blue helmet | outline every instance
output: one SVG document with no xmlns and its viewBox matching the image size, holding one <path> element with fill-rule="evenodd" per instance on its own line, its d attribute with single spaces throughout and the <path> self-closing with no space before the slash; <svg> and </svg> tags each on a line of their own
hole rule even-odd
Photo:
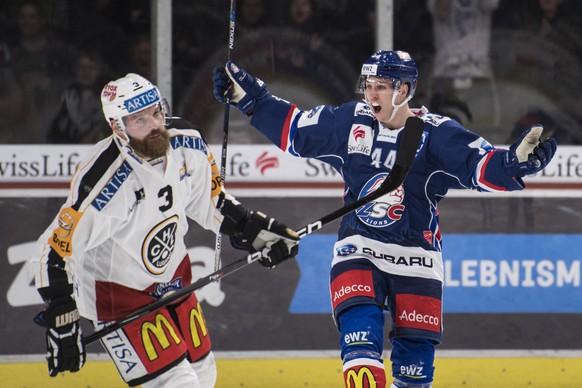
<svg viewBox="0 0 582 388">
<path fill-rule="evenodd" d="M 377 51 L 363 63 L 360 78 L 356 90 L 357 93 L 364 93 L 365 89 L 366 80 L 368 76 L 375 76 L 390 79 L 392 82 L 392 86 L 395 90 L 400 88 L 404 83 L 409 85 L 407 97 L 411 98 L 413 97 L 417 86 L 418 70 L 415 62 L 411 57 L 409 53 L 402 51 Z"/>
</svg>

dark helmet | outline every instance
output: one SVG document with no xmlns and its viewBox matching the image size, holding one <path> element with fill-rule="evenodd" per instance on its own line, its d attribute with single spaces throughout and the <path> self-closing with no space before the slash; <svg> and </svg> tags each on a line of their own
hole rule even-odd
<svg viewBox="0 0 582 388">
<path fill-rule="evenodd" d="M 374 76 L 386 78 L 392 80 L 392 85 L 393 89 L 397 90 L 404 84 L 410 85 L 407 97 L 411 98 L 413 97 L 417 86 L 418 70 L 415 62 L 411 57 L 409 53 L 402 51 L 377 51 L 364 62 L 362 66 L 360 78 L 356 90 L 357 93 L 364 93 L 365 89 L 365 84 L 367 76 Z"/>
</svg>

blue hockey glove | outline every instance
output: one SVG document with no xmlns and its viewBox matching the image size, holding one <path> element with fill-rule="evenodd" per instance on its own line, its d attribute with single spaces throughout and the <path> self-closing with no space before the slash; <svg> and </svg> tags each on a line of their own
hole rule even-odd
<svg viewBox="0 0 582 388">
<path fill-rule="evenodd" d="M 47 349 L 47 358 L 49 375 L 54 378 L 58 373 L 67 371 L 76 372 L 82 368 L 86 359 L 86 354 L 82 339 L 82 333 L 80 325 L 80 317 L 75 303 L 71 297 L 57 299 L 50 302 L 46 309 L 35 317 L 35 322 L 47 329 L 46 335 Z"/>
<path fill-rule="evenodd" d="M 268 95 L 266 85 L 262 80 L 253 77 L 242 69 L 238 68 L 233 62 L 228 61 L 225 68 L 219 67 L 214 68 L 213 74 L 214 90 L 214 96 L 219 102 L 228 103 L 236 107 L 244 114 L 248 116 L 252 115 L 252 111 L 257 100 L 261 99 Z M 229 98 L 228 93 L 232 93 Z"/>
<path fill-rule="evenodd" d="M 509 150 L 505 155 L 504 163 L 514 177 L 519 177 L 534 174 L 544 169 L 551 160 L 556 152 L 557 146 L 555 139 L 549 138 L 542 142 L 540 138 L 543 128 L 541 125 L 536 125 L 524 131 L 520 137 L 510 146 Z"/>
</svg>

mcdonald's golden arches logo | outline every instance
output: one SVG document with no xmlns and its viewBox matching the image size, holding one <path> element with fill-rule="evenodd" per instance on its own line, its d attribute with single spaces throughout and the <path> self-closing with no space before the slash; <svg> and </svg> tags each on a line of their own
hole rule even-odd
<svg viewBox="0 0 582 388">
<path fill-rule="evenodd" d="M 368 367 L 364 366 L 357 370 L 353 369 L 349 369 L 346 373 L 345 377 L 346 381 L 346 388 L 377 388 L 377 384 L 373 373 Z"/>
<path fill-rule="evenodd" d="M 194 307 L 190 312 L 190 332 L 193 346 L 196 348 L 200 347 L 202 344 L 202 337 L 206 337 L 208 334 L 208 330 L 203 316 L 201 306 L 198 302 L 195 309 Z M 199 327 L 201 332 L 197 329 Z"/>
<path fill-rule="evenodd" d="M 143 323 L 141 330 L 142 340 L 149 360 L 152 361 L 158 358 L 159 356 L 152 341 L 152 334 L 160 346 L 164 350 L 171 346 L 170 339 L 168 338 L 168 334 L 176 345 L 181 343 L 181 339 L 176 333 L 174 329 L 166 317 L 158 313 L 155 317 L 155 324 L 149 321 Z"/>
</svg>

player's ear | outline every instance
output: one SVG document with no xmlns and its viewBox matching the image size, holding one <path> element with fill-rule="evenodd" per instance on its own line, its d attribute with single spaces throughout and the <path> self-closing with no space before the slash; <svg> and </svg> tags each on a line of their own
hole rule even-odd
<svg viewBox="0 0 582 388">
<path fill-rule="evenodd" d="M 405 100 L 408 94 L 409 88 L 409 84 L 405 83 L 397 90 L 398 96 L 398 103 L 400 103 Z"/>
<path fill-rule="evenodd" d="M 410 85 L 408 83 L 404 83 L 400 90 L 402 97 L 406 98 L 408 95 L 410 89 Z"/>
</svg>

